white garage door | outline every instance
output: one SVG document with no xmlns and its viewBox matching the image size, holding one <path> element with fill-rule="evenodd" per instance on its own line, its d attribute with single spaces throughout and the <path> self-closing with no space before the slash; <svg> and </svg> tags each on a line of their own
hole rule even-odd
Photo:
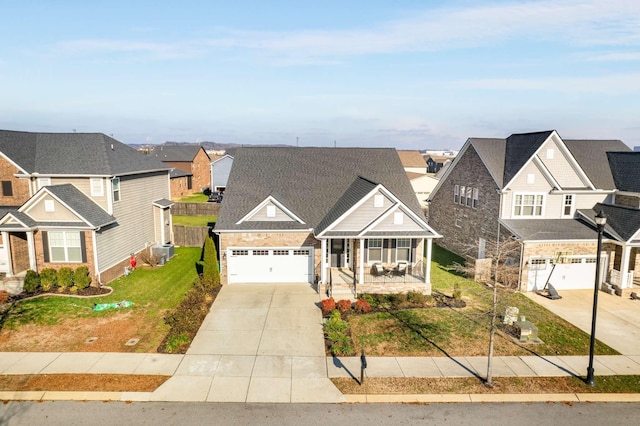
<svg viewBox="0 0 640 426">
<path fill-rule="evenodd" d="M 554 268 L 552 259 L 546 258 L 533 258 L 529 260 L 528 291 L 542 290 L 547 282 L 551 283 L 557 290 L 590 289 L 594 288 L 596 259 L 595 255 L 593 256 L 579 256 L 569 257 L 563 260 L 563 263 L 557 263 Z M 601 260 L 601 270 L 604 271 L 604 267 L 607 263 L 605 255 Z M 601 281 L 604 275 L 601 272 Z"/>
<path fill-rule="evenodd" d="M 282 247 L 280 248 L 231 248 L 227 250 L 228 283 L 300 283 L 313 282 L 313 247 L 292 248 Z"/>
</svg>

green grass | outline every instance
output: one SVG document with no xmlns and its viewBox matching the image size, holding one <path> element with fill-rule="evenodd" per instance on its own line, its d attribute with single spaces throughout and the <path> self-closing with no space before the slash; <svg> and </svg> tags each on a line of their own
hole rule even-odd
<svg viewBox="0 0 640 426">
<path fill-rule="evenodd" d="M 460 290 L 467 307 L 459 309 L 433 307 L 421 309 L 391 310 L 349 317 L 349 322 L 356 353 L 363 349 L 372 356 L 485 356 L 487 352 L 493 294 L 491 289 L 456 274 L 453 268 L 453 262 L 461 263 L 463 259 L 439 247 L 434 245 L 432 268 L 432 282 L 433 294 L 452 296 L 455 288 Z M 498 298 L 498 323 L 507 306 L 516 306 L 524 316 L 538 327 L 541 344 L 522 344 L 513 340 L 504 333 L 497 333 L 494 348 L 496 355 L 586 355 L 589 351 L 589 335 L 536 303 L 520 293 L 501 289 Z M 596 353 L 600 355 L 618 354 L 615 350 L 597 341 Z"/>
<path fill-rule="evenodd" d="M 154 268 L 139 267 L 128 276 L 117 279 L 107 284 L 114 289 L 113 294 L 103 297 L 86 299 L 66 297 L 42 297 L 30 300 L 22 301 L 13 305 L 5 317 L 2 326 L 9 328 L 17 327 L 23 324 L 54 324 L 63 319 L 75 318 L 98 317 L 112 315 L 120 310 L 113 310 L 95 312 L 91 309 L 95 303 L 106 303 L 127 300 L 134 302 L 133 311 L 135 315 L 145 315 L 154 321 L 163 322 L 163 312 L 178 305 L 197 277 L 195 264 L 199 259 L 201 252 L 201 248 L 180 247 L 175 249 L 176 256 L 163 266 Z"/>
<path fill-rule="evenodd" d="M 190 216 L 172 215 L 172 220 L 174 225 L 195 226 L 210 226 L 217 221 L 217 216 Z"/>
<path fill-rule="evenodd" d="M 183 197 L 178 200 L 178 202 L 195 202 L 202 203 L 207 202 L 208 198 L 208 196 L 200 192 L 196 192 L 198 193 L 191 194 Z"/>
</svg>

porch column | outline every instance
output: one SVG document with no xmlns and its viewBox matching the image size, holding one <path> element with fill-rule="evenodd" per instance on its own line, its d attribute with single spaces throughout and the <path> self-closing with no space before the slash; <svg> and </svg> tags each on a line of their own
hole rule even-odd
<svg viewBox="0 0 640 426">
<path fill-rule="evenodd" d="M 327 279 L 326 272 L 327 264 L 326 260 L 327 258 L 326 254 L 327 244 L 327 240 L 322 238 L 321 243 L 321 281 L 323 284 L 327 284 Z"/>
<path fill-rule="evenodd" d="M 5 249 L 7 264 L 7 276 L 10 277 L 14 275 L 12 257 L 10 239 L 10 234 L 6 231 L 2 231 L 2 239 Z"/>
<path fill-rule="evenodd" d="M 29 259 L 30 269 L 37 271 L 35 249 L 33 231 L 26 232 L 27 238 L 28 249 Z"/>
<path fill-rule="evenodd" d="M 432 238 L 426 238 L 428 239 L 423 239 L 423 247 L 426 241 L 426 250 L 425 271 L 425 283 L 429 284 L 430 282 L 431 263 L 432 249 Z"/>
<path fill-rule="evenodd" d="M 630 248 L 626 244 L 622 244 L 622 256 L 620 270 L 621 277 L 620 278 L 620 288 L 626 288 L 630 287 L 631 283 L 628 283 L 628 274 L 630 255 Z"/>
<path fill-rule="evenodd" d="M 364 239 L 360 239 L 359 262 L 359 283 L 364 283 Z"/>
</svg>

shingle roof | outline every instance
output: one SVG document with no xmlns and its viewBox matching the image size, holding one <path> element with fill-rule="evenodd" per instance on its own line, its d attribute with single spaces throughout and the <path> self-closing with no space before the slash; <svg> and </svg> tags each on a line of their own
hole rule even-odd
<svg viewBox="0 0 640 426">
<path fill-rule="evenodd" d="M 249 147 L 237 149 L 234 162 L 215 230 L 258 229 L 263 226 L 274 226 L 266 229 L 281 229 L 285 227 L 293 229 L 306 229 L 318 227 L 326 216 L 337 214 L 353 202 L 351 198 L 355 192 L 361 193 L 359 185 L 366 186 L 365 182 L 380 183 L 417 215 L 422 218 L 422 212 L 395 149 L 385 148 L 324 148 Z M 294 222 L 243 222 L 240 226 L 235 223 L 271 194 L 288 209 L 304 221 L 305 225 Z"/>
<path fill-rule="evenodd" d="M 170 173 L 170 179 L 172 179 L 184 177 L 189 176 L 193 176 L 193 174 L 189 172 L 181 170 L 181 169 L 174 168 Z"/>
<path fill-rule="evenodd" d="M 640 152 L 607 152 L 607 156 L 615 187 L 619 190 L 640 193 Z"/>
<path fill-rule="evenodd" d="M 35 227 L 37 223 L 29 216 L 19 211 L 15 210 L 16 211 L 4 212 L 3 217 L 7 215 L 5 214 L 10 214 L 27 227 L 31 228 Z M 15 225 L 11 224 L 5 224 L 0 226 L 0 229 L 15 228 Z"/>
<path fill-rule="evenodd" d="M 48 191 L 58 198 L 72 209 L 88 222 L 92 227 L 101 227 L 116 222 L 116 219 L 110 215 L 72 184 L 63 184 L 43 187 Z"/>
<path fill-rule="evenodd" d="M 500 222 L 521 239 L 529 241 L 583 240 L 595 240 L 597 236 L 593 228 L 581 221 L 576 219 L 503 219 Z"/>
<path fill-rule="evenodd" d="M 566 145 L 580 166 L 597 189 L 615 189 L 614 181 L 607 156 L 607 152 L 612 152 L 631 151 L 629 147 L 619 140 L 564 140 Z"/>
<path fill-rule="evenodd" d="M 503 185 L 509 183 L 525 164 L 554 131 L 539 132 L 519 134 L 513 134 L 506 139 L 504 169 Z"/>
<path fill-rule="evenodd" d="M 0 130 L 0 151 L 14 162 L 27 173 L 71 175 L 96 175 L 105 176 L 122 175 L 161 170 L 169 170 L 168 166 L 106 135 L 99 133 L 41 133 Z"/>
<path fill-rule="evenodd" d="M 504 172 L 506 139 L 488 138 L 470 138 L 469 142 L 481 159 L 489 171 L 496 181 L 497 185 L 502 189 L 504 182 Z"/>
<path fill-rule="evenodd" d="M 420 152 L 416 150 L 398 150 L 397 152 L 403 167 L 408 168 L 418 168 L 418 167 L 426 169 L 426 163 L 424 158 Z"/>
<path fill-rule="evenodd" d="M 151 152 L 151 156 L 163 162 L 192 162 L 200 150 L 203 149 L 200 145 L 162 145 L 154 147 Z"/>
<path fill-rule="evenodd" d="M 620 241 L 629 241 L 640 229 L 640 209 L 636 209 L 622 206 L 598 203 L 591 209 L 580 209 L 579 213 L 595 223 L 595 217 L 598 212 L 602 211 L 607 219 L 605 227 L 605 231 Z"/>
</svg>

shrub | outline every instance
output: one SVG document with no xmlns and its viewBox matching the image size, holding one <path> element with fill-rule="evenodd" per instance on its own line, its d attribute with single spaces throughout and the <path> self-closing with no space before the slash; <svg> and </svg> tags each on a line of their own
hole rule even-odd
<svg viewBox="0 0 640 426">
<path fill-rule="evenodd" d="M 57 285 L 62 289 L 70 288 L 73 283 L 73 270 L 68 267 L 61 267 L 57 272 Z"/>
<path fill-rule="evenodd" d="M 52 268 L 44 268 L 40 273 L 40 282 L 41 286 L 44 291 L 49 291 L 53 287 L 57 286 L 57 271 Z"/>
<path fill-rule="evenodd" d="M 427 296 L 422 293 L 418 292 L 415 292 L 411 291 L 413 292 L 408 292 L 406 296 L 408 302 L 409 302 L 416 305 L 425 305 L 428 299 Z"/>
<path fill-rule="evenodd" d="M 211 237 L 206 237 L 203 250 L 202 267 L 202 276 L 203 284 L 212 288 L 220 284 L 220 272 L 219 274 L 217 255 L 215 245 Z"/>
<path fill-rule="evenodd" d="M 329 318 L 324 325 L 324 330 L 328 335 L 331 340 L 334 340 L 329 336 L 333 333 L 343 333 L 348 329 L 348 325 L 346 321 L 342 320 L 341 316 L 339 311 L 335 310 L 331 314 Z"/>
<path fill-rule="evenodd" d="M 2 304 L 4 303 L 9 299 L 10 295 L 7 291 L 3 290 L 0 290 L 0 304 Z"/>
<path fill-rule="evenodd" d="M 339 300 L 336 304 L 337 310 L 341 313 L 345 313 L 351 310 L 351 301 L 347 300 Z"/>
<path fill-rule="evenodd" d="M 378 306 L 379 304 L 375 294 L 368 294 L 368 293 L 361 295 L 360 299 L 365 301 L 371 306 Z"/>
<path fill-rule="evenodd" d="M 335 301 L 334 301 L 333 297 L 330 297 L 330 298 L 322 300 L 321 303 L 321 308 L 323 316 L 327 316 L 327 315 L 336 309 Z"/>
<path fill-rule="evenodd" d="M 78 290 L 82 290 L 90 286 L 92 280 L 87 267 L 85 266 L 79 266 L 74 272 L 73 276 L 73 280 L 74 286 L 76 286 Z"/>
<path fill-rule="evenodd" d="M 26 273 L 24 280 L 24 284 L 23 289 L 25 292 L 32 293 L 36 291 L 40 286 L 40 278 L 37 272 L 33 270 L 29 269 Z"/>
<path fill-rule="evenodd" d="M 346 356 L 353 355 L 354 351 L 351 341 L 350 337 L 345 334 L 339 334 L 339 336 L 336 336 L 336 340 L 332 340 L 332 342 L 330 350 L 333 355 L 338 356 Z"/>
<path fill-rule="evenodd" d="M 371 311 L 372 308 L 369 302 L 364 298 L 357 300 L 354 304 L 354 311 L 357 313 L 361 314 L 365 314 Z"/>
</svg>

